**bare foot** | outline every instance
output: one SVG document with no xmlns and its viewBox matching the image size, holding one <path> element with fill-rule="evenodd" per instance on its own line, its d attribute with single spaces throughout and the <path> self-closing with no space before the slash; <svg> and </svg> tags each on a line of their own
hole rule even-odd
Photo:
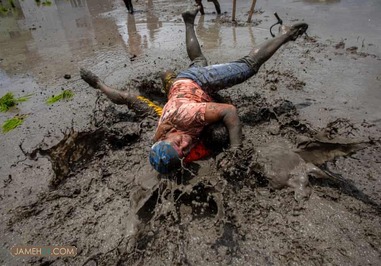
<svg viewBox="0 0 381 266">
<path fill-rule="evenodd" d="M 292 41 L 294 41 L 300 36 L 305 33 L 308 28 L 308 24 L 304 23 L 297 23 L 291 26 L 282 25 L 279 30 L 280 32 L 280 34 L 285 34 L 289 35 L 289 39 Z"/>
<path fill-rule="evenodd" d="M 98 88 L 100 80 L 97 76 L 90 71 L 86 70 L 82 68 L 80 70 L 80 75 L 82 79 L 92 87 L 96 89 Z"/>
<path fill-rule="evenodd" d="M 193 25 L 197 14 L 199 11 L 201 7 L 199 5 L 195 10 L 191 11 L 187 11 L 183 13 L 182 14 L 183 19 L 185 23 L 185 24 L 189 24 Z"/>
</svg>

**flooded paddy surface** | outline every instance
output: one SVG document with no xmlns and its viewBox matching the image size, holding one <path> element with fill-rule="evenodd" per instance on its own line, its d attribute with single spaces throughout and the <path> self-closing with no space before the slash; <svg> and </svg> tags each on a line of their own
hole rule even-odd
<svg viewBox="0 0 381 266">
<path fill-rule="evenodd" d="M 256 45 L 270 38 L 269 27 L 276 22 L 272 12 L 277 12 L 285 23 L 304 21 L 310 24 L 309 37 L 285 45 L 249 81 L 221 92 L 221 96 L 229 96 L 239 110 L 244 126 L 245 148 L 228 168 L 220 168 L 215 157 L 191 165 L 189 170 L 171 179 L 158 177 L 149 167 L 147 157 L 156 123 L 151 117 L 138 117 L 126 107 L 113 105 L 79 78 L 79 68 L 84 67 L 96 73 L 109 85 L 119 88 L 139 89 L 143 95 L 148 87 L 160 87 L 159 72 L 169 68 L 179 71 L 189 64 L 185 50 L 185 31 L 180 14 L 192 5 L 193 1 L 133 1 L 135 12 L 133 16 L 127 13 L 123 1 L 55 0 L 49 5 L 37 5 L 35 1 L 14 1 L 15 6 L 3 12 L 0 17 L 0 97 L 11 90 L 17 97 L 33 93 L 31 99 L 0 115 L 0 124 L 18 114 L 27 115 L 22 125 L 0 137 L 0 225 L 1 234 L 0 263 L 6 265 L 34 264 L 57 265 L 158 265 L 184 264 L 219 265 L 324 264 L 341 265 L 380 265 L 381 237 L 380 221 L 381 151 L 379 140 L 381 125 L 381 35 L 380 0 L 359 1 L 351 0 L 258 1 L 252 23 L 246 23 L 250 1 L 238 1 L 236 23 L 231 23 L 232 1 L 220 1 L 223 14 L 217 17 L 212 3 L 203 0 L 206 14 L 196 18 L 196 31 L 205 54 L 211 64 L 234 60 L 246 54 Z M 36 245 L 76 245 L 79 254 L 73 258 L 14 258 L 8 250 L 15 244 Z M 309 179 L 309 198 L 300 199 L 292 186 L 276 190 L 273 184 L 279 176 L 270 172 L 280 167 L 284 184 L 296 174 Z M 47 104 L 46 99 L 68 89 L 75 93 L 71 100 Z M 312 175 L 310 162 L 329 175 L 324 178 Z M 161 106 L 166 99 L 148 94 Z"/>
</svg>

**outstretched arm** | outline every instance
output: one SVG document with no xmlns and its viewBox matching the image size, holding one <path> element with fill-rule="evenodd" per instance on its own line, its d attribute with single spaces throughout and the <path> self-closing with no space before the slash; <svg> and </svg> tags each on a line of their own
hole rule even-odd
<svg viewBox="0 0 381 266">
<path fill-rule="evenodd" d="M 82 79 L 92 87 L 101 91 L 114 103 L 117 104 L 125 104 L 129 105 L 131 101 L 134 98 L 136 98 L 136 95 L 132 95 L 129 93 L 117 90 L 112 88 L 108 86 L 97 76 L 93 73 L 90 71 L 84 69 L 80 69 L 80 74 Z"/>
<path fill-rule="evenodd" d="M 90 71 L 81 68 L 80 72 L 81 78 L 92 87 L 101 91 L 115 104 L 125 104 L 136 113 L 139 115 L 148 114 L 154 113 L 154 110 L 141 100 L 138 94 L 134 93 L 126 92 L 114 89 L 108 86 L 102 81 L 94 74 Z"/>
<path fill-rule="evenodd" d="M 211 102 L 206 104 L 205 121 L 208 123 L 214 123 L 222 120 L 227 128 L 229 133 L 229 137 L 230 143 L 231 148 L 238 148 L 242 143 L 242 131 L 240 121 L 238 115 L 237 110 L 234 105 L 227 104 L 215 103 Z"/>
</svg>

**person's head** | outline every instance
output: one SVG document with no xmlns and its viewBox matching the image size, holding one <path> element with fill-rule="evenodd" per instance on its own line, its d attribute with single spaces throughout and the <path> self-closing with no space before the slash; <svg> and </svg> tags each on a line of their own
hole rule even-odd
<svg viewBox="0 0 381 266">
<path fill-rule="evenodd" d="M 226 127 L 222 121 L 220 121 L 209 125 L 204 128 L 201 134 L 201 138 L 206 148 L 207 148 L 216 153 L 220 152 L 224 149 L 228 148 L 229 144 L 229 135 L 228 131 Z"/>
<path fill-rule="evenodd" d="M 170 70 L 166 70 L 165 72 L 161 73 L 160 79 L 161 78 L 163 84 L 163 88 L 165 93 L 169 93 L 168 92 L 174 81 L 176 77 L 176 73 L 174 71 Z"/>
<path fill-rule="evenodd" d="M 151 164 L 155 170 L 162 174 L 167 174 L 172 171 L 180 167 L 181 163 L 179 154 L 176 150 L 171 144 L 170 142 L 164 141 L 157 141 L 151 148 L 149 156 L 149 160 Z"/>
</svg>

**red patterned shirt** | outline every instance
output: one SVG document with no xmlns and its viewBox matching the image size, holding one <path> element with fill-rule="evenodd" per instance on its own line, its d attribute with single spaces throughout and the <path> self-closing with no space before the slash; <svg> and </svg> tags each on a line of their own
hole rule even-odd
<svg viewBox="0 0 381 266">
<path fill-rule="evenodd" d="M 182 134 L 182 142 L 181 147 L 187 147 L 183 150 L 183 154 L 179 154 L 181 157 L 187 154 L 197 141 L 200 133 L 206 125 L 205 118 L 206 103 L 212 102 L 212 98 L 195 82 L 189 79 L 180 79 L 174 82 L 169 92 L 168 101 L 164 107 L 161 117 L 159 121 L 159 125 L 164 122 L 168 121 L 174 126 L 167 134 L 171 133 Z M 163 139 L 165 139 L 164 135 Z"/>
</svg>

